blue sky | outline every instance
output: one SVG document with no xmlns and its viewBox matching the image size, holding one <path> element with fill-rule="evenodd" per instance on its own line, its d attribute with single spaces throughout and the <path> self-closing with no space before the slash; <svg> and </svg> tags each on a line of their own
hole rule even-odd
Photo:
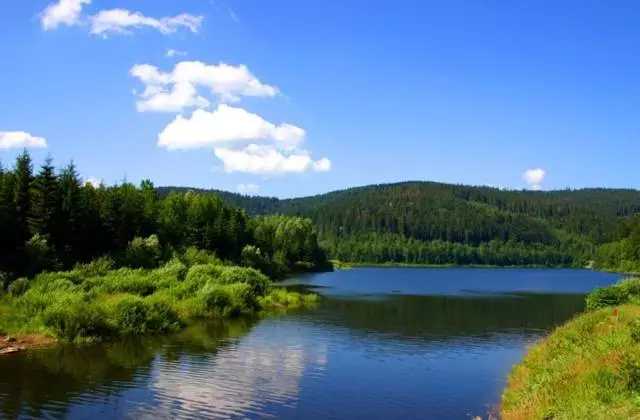
<svg viewBox="0 0 640 420">
<path fill-rule="evenodd" d="M 186 1 L 110 0 L 24 0 L 4 3 L 0 19 L 0 160 L 7 166 L 27 144 L 38 166 L 49 153 L 60 166 L 73 159 L 82 175 L 114 184 L 125 177 L 133 183 L 148 177 L 158 185 L 181 185 L 244 191 L 284 197 L 306 195 L 363 184 L 416 180 L 545 189 L 596 186 L 640 188 L 636 167 L 640 143 L 640 1 L 534 0 L 433 1 L 401 0 L 190 0 Z"/>
</svg>

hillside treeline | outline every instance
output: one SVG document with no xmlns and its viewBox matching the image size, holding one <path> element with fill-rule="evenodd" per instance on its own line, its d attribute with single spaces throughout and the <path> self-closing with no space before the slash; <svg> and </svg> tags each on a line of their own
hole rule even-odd
<svg viewBox="0 0 640 420">
<path fill-rule="evenodd" d="M 426 182 L 401 183 L 360 187 L 309 197 L 281 200 L 274 198 L 252 197 L 220 192 L 224 201 L 239 206 L 251 214 L 284 214 L 310 218 L 314 223 L 322 246 L 327 249 L 330 257 L 346 261 L 378 263 L 384 262 L 442 264 L 541 265 L 584 265 L 595 258 L 601 245 L 618 241 L 624 236 L 624 225 L 629 218 L 640 210 L 640 191 L 620 189 L 596 189 L 543 191 L 521 191 Z M 161 195 L 181 188 L 168 187 L 159 189 Z"/>
<path fill-rule="evenodd" d="M 250 217 L 244 211 L 222 201 L 218 195 L 210 193 L 176 192 L 161 197 L 150 181 L 142 181 L 139 186 L 126 182 L 114 186 L 96 185 L 83 183 L 73 163 L 59 170 L 54 167 L 51 158 L 35 171 L 30 155 L 26 151 L 17 157 L 13 168 L 0 168 L 0 271 L 3 277 L 10 278 L 33 275 L 41 271 L 63 270 L 98 257 L 108 256 L 129 266 L 140 264 L 130 260 L 135 259 L 134 238 L 148 238 L 152 241 L 157 240 L 163 252 L 180 251 L 190 247 L 213 252 L 220 258 L 233 263 L 253 266 L 273 277 L 279 277 L 291 271 L 326 268 L 328 264 L 325 253 L 320 249 L 310 220 L 287 216 Z M 144 242 L 139 242 L 137 249 L 145 249 Z"/>
</svg>

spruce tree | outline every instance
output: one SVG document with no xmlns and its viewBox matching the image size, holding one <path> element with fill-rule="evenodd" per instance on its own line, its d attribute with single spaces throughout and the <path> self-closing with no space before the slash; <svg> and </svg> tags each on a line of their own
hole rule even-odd
<svg viewBox="0 0 640 420">
<path fill-rule="evenodd" d="M 52 163 L 52 159 L 49 155 L 46 159 L 35 179 L 34 186 L 33 217 L 31 227 L 31 235 L 38 233 L 45 239 L 50 240 L 54 230 L 54 226 L 57 208 L 57 177 L 55 173 L 55 169 Z"/>
</svg>

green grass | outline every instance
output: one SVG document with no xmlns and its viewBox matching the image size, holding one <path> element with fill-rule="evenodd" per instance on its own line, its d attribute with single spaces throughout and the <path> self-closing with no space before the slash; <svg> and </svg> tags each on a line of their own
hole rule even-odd
<svg viewBox="0 0 640 420">
<path fill-rule="evenodd" d="M 600 289 L 588 296 L 587 301 L 588 310 L 557 329 L 529 351 L 524 360 L 513 369 L 502 397 L 502 414 L 504 419 L 580 419 L 584 418 L 629 419 L 640 418 L 640 303 L 640 279 L 629 279 L 612 286 Z M 618 314 L 614 317 L 614 307 L 618 308 Z"/>
<path fill-rule="evenodd" d="M 30 333 L 43 333 L 67 340 L 84 340 L 138 334 L 162 333 L 179 330 L 195 319 L 223 319 L 262 312 L 315 305 L 315 295 L 302 295 L 272 286 L 270 280 L 260 272 L 251 268 L 224 265 L 214 257 L 196 253 L 173 259 L 156 269 L 130 268 L 115 269 L 108 260 L 98 260 L 90 264 L 78 266 L 72 271 L 43 273 L 32 279 L 18 279 L 8 286 L 6 293 L 0 293 L 0 331 L 5 334 L 18 335 Z"/>
</svg>

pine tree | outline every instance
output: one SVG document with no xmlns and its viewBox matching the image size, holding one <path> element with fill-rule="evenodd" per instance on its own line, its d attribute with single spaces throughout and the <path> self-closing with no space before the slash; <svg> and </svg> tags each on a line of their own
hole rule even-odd
<svg viewBox="0 0 640 420">
<path fill-rule="evenodd" d="M 32 185 L 34 180 L 33 175 L 33 170 L 31 158 L 26 149 L 22 154 L 17 157 L 15 167 L 14 203 L 16 210 L 14 224 L 18 237 L 19 244 L 26 243 L 30 237 L 30 225 L 33 221 L 32 202 Z"/>
<path fill-rule="evenodd" d="M 56 213 L 53 240 L 54 247 L 58 252 L 63 265 L 67 267 L 71 266 L 76 260 L 79 247 L 79 232 L 81 228 L 82 215 L 80 190 L 81 184 L 79 176 L 76 170 L 75 166 L 72 162 L 65 168 L 61 172 L 58 178 L 57 193 L 56 201 L 59 209 Z"/>
<path fill-rule="evenodd" d="M 33 221 L 31 225 L 32 231 L 32 235 L 38 233 L 44 238 L 49 240 L 53 233 L 57 207 L 57 177 L 55 173 L 55 169 L 52 163 L 52 159 L 49 155 L 45 161 L 35 179 L 34 186 Z"/>
</svg>

